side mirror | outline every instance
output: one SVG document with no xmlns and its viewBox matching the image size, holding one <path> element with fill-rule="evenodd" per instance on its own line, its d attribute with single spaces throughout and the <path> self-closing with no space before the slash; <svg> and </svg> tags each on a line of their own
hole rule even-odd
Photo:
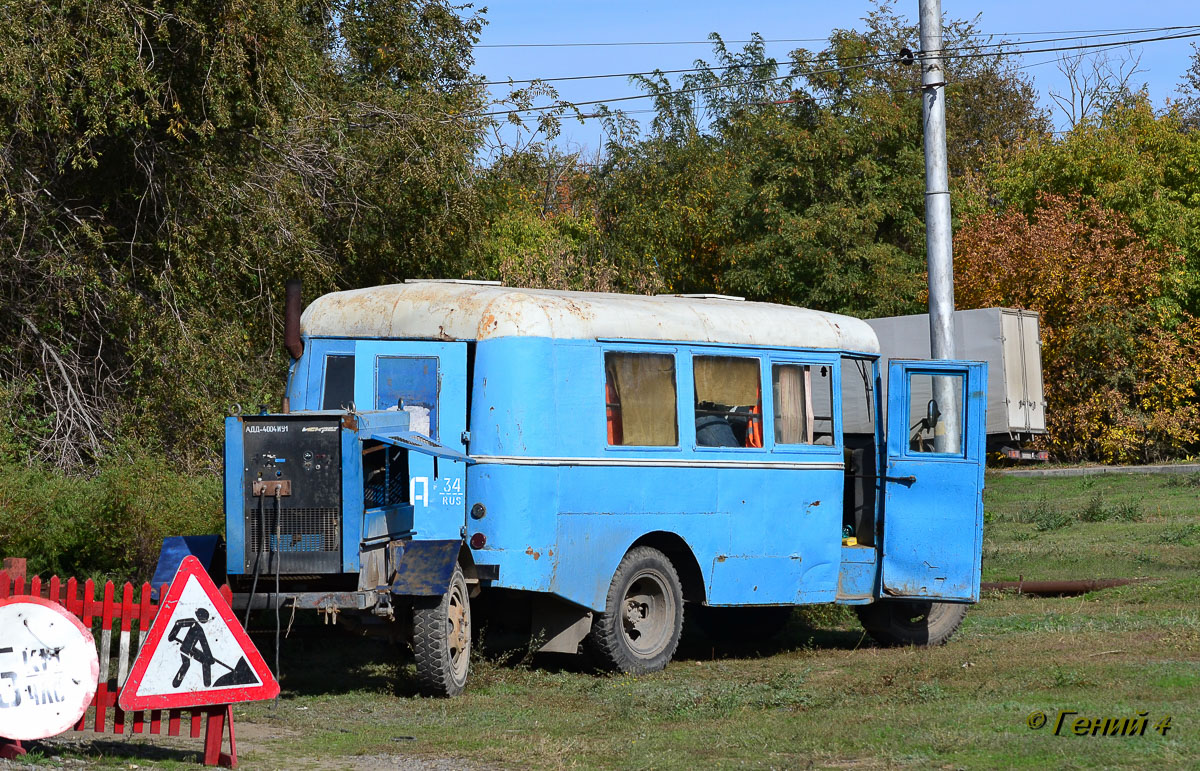
<svg viewBox="0 0 1200 771">
<path fill-rule="evenodd" d="M 932 430 L 938 423 L 941 414 L 937 404 L 936 400 L 932 399 L 928 402 L 927 409 L 927 415 L 925 419 L 926 428 Z"/>
</svg>

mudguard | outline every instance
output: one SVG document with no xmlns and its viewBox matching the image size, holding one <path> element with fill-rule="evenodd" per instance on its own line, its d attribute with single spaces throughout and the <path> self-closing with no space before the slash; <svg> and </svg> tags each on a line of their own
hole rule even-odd
<svg viewBox="0 0 1200 771">
<path fill-rule="evenodd" d="M 461 540 L 440 540 L 418 541 L 393 541 L 397 552 L 395 564 L 395 577 L 390 587 L 392 594 L 415 596 L 439 596 L 447 591 L 451 575 L 458 560 L 462 545 Z"/>
</svg>

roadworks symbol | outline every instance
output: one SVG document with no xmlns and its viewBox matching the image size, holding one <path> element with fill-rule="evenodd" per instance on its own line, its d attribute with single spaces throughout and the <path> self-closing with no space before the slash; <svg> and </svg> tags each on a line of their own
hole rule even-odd
<svg viewBox="0 0 1200 771">
<path fill-rule="evenodd" d="M 182 563 L 120 695 L 119 704 L 124 710 L 179 708 L 274 698 L 280 690 L 277 682 L 230 608 L 198 561 L 189 555 Z"/>
</svg>

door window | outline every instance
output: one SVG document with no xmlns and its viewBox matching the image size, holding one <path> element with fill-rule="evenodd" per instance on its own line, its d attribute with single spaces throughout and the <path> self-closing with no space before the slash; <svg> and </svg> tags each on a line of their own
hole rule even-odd
<svg viewBox="0 0 1200 771">
<path fill-rule="evenodd" d="M 909 373 L 909 437 L 908 448 L 910 453 L 963 454 L 964 422 L 963 407 L 964 379 L 962 375 L 936 375 L 921 373 Z"/>
<path fill-rule="evenodd" d="M 335 354 L 326 356 L 323 389 L 322 410 L 342 410 L 347 408 L 354 402 L 354 355 Z"/>
<path fill-rule="evenodd" d="M 438 361 L 437 357 L 403 357 L 381 356 L 377 358 L 376 410 L 402 410 L 409 414 L 410 430 L 420 433 L 432 439 L 437 439 Z"/>
<path fill-rule="evenodd" d="M 874 438 L 875 430 L 875 418 L 874 369 L 872 360 L 844 357 L 841 364 L 841 386 L 844 434 L 860 434 Z"/>
</svg>

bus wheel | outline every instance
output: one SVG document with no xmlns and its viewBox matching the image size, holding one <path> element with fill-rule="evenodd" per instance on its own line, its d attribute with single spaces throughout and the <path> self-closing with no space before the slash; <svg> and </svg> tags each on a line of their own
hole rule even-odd
<svg viewBox="0 0 1200 771">
<path fill-rule="evenodd" d="M 468 589 L 461 568 L 456 565 L 450 579 L 448 591 L 439 598 L 422 598 L 413 605 L 413 648 L 415 656 L 418 681 L 422 692 L 429 696 L 451 697 L 462 693 L 468 678 L 471 648 L 471 615 Z"/>
<path fill-rule="evenodd" d="M 904 601 L 884 601 L 855 606 L 859 619 L 868 634 L 884 647 L 913 645 L 927 647 L 944 644 L 958 628 L 967 613 L 967 604 L 912 600 Z"/>
<path fill-rule="evenodd" d="M 683 624 L 683 603 L 681 583 L 671 562 L 658 550 L 644 546 L 631 549 L 622 560 L 614 575 L 607 595 L 605 612 L 597 616 L 587 640 L 588 646 L 599 662 L 607 668 L 627 673 L 647 673 L 663 669 L 672 657 L 678 644 Z"/>
</svg>

